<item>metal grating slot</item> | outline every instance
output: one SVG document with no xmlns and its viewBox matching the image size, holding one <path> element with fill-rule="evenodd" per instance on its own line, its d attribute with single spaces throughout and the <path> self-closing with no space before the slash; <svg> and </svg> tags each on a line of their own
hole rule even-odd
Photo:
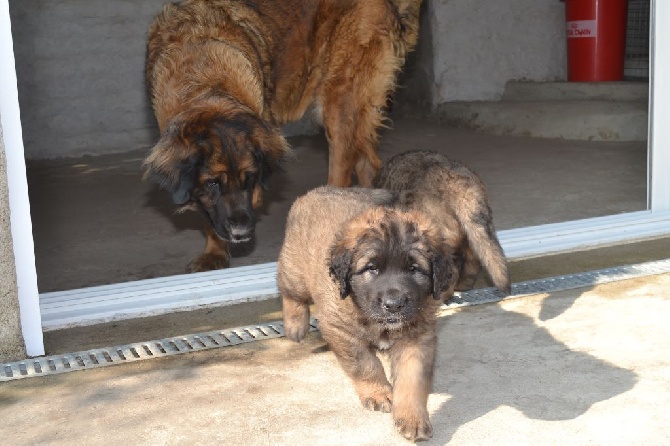
<svg viewBox="0 0 670 446">
<path fill-rule="evenodd" d="M 446 303 L 442 308 L 455 308 L 480 304 L 497 302 L 501 300 L 537 294 L 554 292 L 586 287 L 644 276 L 670 273 L 670 259 L 604 269 L 581 273 L 553 277 L 512 284 L 512 295 L 504 297 L 496 288 L 476 289 L 459 293 Z"/>
<path fill-rule="evenodd" d="M 83 370 L 198 351 L 213 349 L 262 340 L 284 337 L 284 330 L 282 321 L 277 321 L 225 330 L 208 332 L 145 342 L 44 357 L 9 363 L 0 364 L 0 382 L 36 376 L 44 376 L 79 370 Z M 645 276 L 670 273 L 670 259 L 547 278 L 512 284 L 512 295 L 504 297 L 496 288 L 484 288 L 458 293 L 442 307 L 447 309 L 495 302 L 525 296 L 580 288 Z M 318 331 L 318 321 L 314 318 L 310 322 L 310 331 Z"/>
<path fill-rule="evenodd" d="M 1 364 L 0 382 L 36 376 L 52 375 L 77 370 L 89 369 L 149 359 L 218 348 L 267 339 L 284 337 L 283 326 L 281 322 L 270 322 L 268 323 L 220 331 L 216 331 L 118 346 L 91 350 L 60 355 L 56 355 L 11 363 Z M 311 331 L 316 330 L 316 320 L 311 320 L 310 325 Z"/>
</svg>

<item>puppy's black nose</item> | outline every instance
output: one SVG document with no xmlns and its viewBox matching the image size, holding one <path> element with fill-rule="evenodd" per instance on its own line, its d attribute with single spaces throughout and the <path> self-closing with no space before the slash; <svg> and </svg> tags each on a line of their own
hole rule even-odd
<svg viewBox="0 0 670 446">
<path fill-rule="evenodd" d="M 384 298 L 382 302 L 383 308 L 387 311 L 391 313 L 396 313 L 400 311 L 403 307 L 405 303 L 405 299 L 403 297 L 396 295 L 391 295 L 393 296 L 388 296 Z"/>
</svg>

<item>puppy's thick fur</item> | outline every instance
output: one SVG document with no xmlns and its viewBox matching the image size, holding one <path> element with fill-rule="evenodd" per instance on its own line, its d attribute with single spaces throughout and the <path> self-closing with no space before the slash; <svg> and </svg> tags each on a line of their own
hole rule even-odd
<svg viewBox="0 0 670 446">
<path fill-rule="evenodd" d="M 399 210 L 393 207 L 397 196 L 387 191 L 361 188 L 342 189 L 323 187 L 314 190 L 296 200 L 289 213 L 285 238 L 278 261 L 277 278 L 283 306 L 283 318 L 287 337 L 295 341 L 303 339 L 309 328 L 309 303 L 314 302 L 321 332 L 344 370 L 352 380 L 361 402 L 368 409 L 392 412 L 397 429 L 406 439 L 417 440 L 431 438 L 432 430 L 426 406 L 431 387 L 436 344 L 436 308 L 453 293 L 455 268 L 442 231 L 420 212 Z M 392 385 L 388 382 L 382 364 L 376 354 L 379 350 L 388 352 L 391 362 Z"/>
<path fill-rule="evenodd" d="M 471 289 L 480 273 L 483 265 L 496 287 L 505 294 L 510 294 L 511 285 L 506 259 L 497 237 L 493 223 L 492 214 L 483 182 L 476 173 L 464 165 L 441 154 L 428 151 L 412 151 L 397 155 L 385 162 L 373 181 L 374 187 L 387 189 L 399 193 L 400 205 L 407 209 L 424 211 L 439 225 L 445 229 L 449 245 L 454 255 L 459 274 L 456 290 L 461 291 Z"/>
<path fill-rule="evenodd" d="M 175 203 L 202 210 L 207 222 L 207 241 L 205 253 L 190 264 L 191 272 L 228 266 L 228 243 L 247 241 L 254 231 L 254 208 L 259 206 L 262 188 L 270 174 L 289 150 L 279 128 L 281 124 L 298 119 L 311 109 L 324 126 L 329 144 L 329 164 L 328 185 L 349 186 L 355 173 L 359 184 L 368 186 L 381 163 L 376 153 L 377 131 L 383 120 L 383 111 L 407 52 L 414 47 L 418 37 L 418 17 L 421 0 L 187 0 L 166 5 L 149 30 L 146 64 L 146 76 L 162 138 L 145 161 L 147 175 L 171 193 Z"/>
</svg>

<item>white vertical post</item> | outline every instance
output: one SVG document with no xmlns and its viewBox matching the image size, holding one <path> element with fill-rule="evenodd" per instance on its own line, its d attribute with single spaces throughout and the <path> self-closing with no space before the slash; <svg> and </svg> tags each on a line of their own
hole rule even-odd
<svg viewBox="0 0 670 446">
<path fill-rule="evenodd" d="M 649 180 L 649 208 L 652 213 L 670 211 L 670 25 L 670 3 L 666 0 L 653 0 L 651 4 L 650 31 L 650 80 L 649 147 L 648 172 Z"/>
<path fill-rule="evenodd" d="M 18 97 L 17 85 L 8 0 L 0 0 L 0 112 L 5 150 L 9 200 L 11 230 L 16 268 L 21 327 L 28 356 L 44 355 L 44 348 L 35 263 L 34 247 L 23 144 Z"/>
</svg>

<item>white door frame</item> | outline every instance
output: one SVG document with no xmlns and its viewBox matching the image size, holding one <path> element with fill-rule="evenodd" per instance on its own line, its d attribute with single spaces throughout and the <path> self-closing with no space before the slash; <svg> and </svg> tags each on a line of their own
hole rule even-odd
<svg viewBox="0 0 670 446">
<path fill-rule="evenodd" d="M 649 180 L 648 193 L 648 207 L 653 213 L 670 212 L 670 64 L 670 29 L 667 25 L 670 21 L 670 1 L 652 0 L 650 23 L 651 27 L 650 38 L 650 93 L 648 176 Z"/>
<path fill-rule="evenodd" d="M 11 29 L 8 0 L 0 0 L 0 114 L 6 161 L 6 167 L 9 196 L 10 220 L 16 271 L 20 311 L 20 319 L 26 350 L 29 356 L 44 355 L 44 350 L 35 264 L 34 248 L 22 134 Z"/>
<path fill-rule="evenodd" d="M 511 258 L 537 255 L 650 237 L 670 233 L 670 124 L 670 50 L 670 27 L 662 27 L 662 23 L 670 23 L 670 1 L 651 0 L 650 100 L 648 178 L 648 211 L 503 231 L 499 235 L 506 254 Z M 22 328 L 28 356 L 44 355 L 40 301 L 38 292 L 24 156 L 12 40 L 10 29 L 8 0 L 0 0 L 0 109 L 7 163 L 11 225 L 16 265 Z M 202 276 L 193 275 L 192 283 L 202 283 Z M 266 289 L 258 292 L 267 296 L 274 291 Z M 225 274 L 235 276 L 235 268 Z M 253 290 L 255 283 L 249 281 L 248 286 Z M 258 266 L 267 269 L 269 264 Z"/>
</svg>

